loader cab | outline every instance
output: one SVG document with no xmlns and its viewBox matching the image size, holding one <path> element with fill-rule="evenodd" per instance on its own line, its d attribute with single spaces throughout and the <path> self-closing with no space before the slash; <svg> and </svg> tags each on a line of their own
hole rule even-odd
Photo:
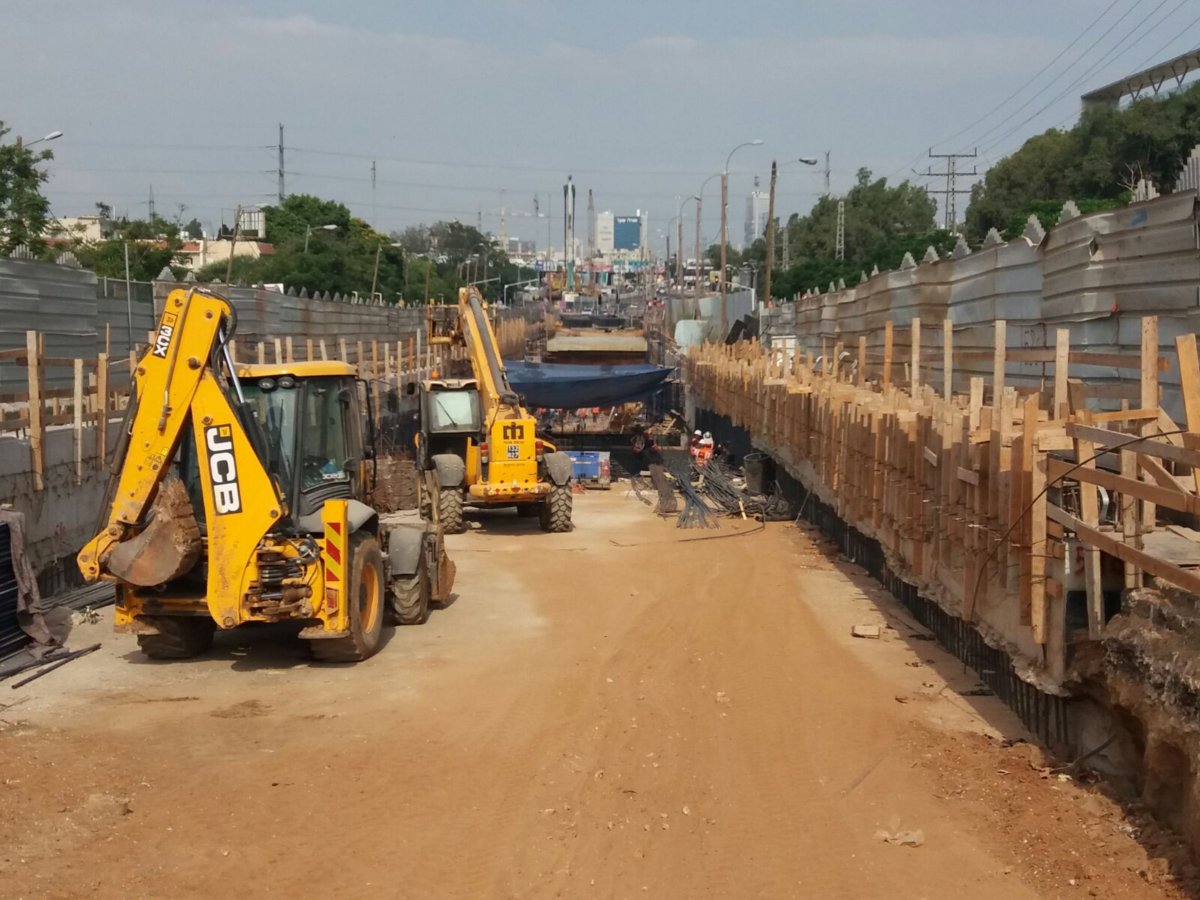
<svg viewBox="0 0 1200 900">
<path fill-rule="evenodd" d="M 421 387 L 421 412 L 422 452 L 427 459 L 439 454 L 451 453 L 466 459 L 468 447 L 478 442 L 483 429 L 481 403 L 477 384 L 473 379 L 427 380 Z"/>
</svg>

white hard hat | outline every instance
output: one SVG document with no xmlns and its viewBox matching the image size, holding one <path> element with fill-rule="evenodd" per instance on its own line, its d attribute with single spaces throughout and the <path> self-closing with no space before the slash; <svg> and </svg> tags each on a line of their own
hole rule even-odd
<svg viewBox="0 0 1200 900">
<path fill-rule="evenodd" d="M 698 429 L 694 431 L 694 436 L 701 436 L 702 432 Z"/>
<path fill-rule="evenodd" d="M 706 439 L 712 439 L 712 435 L 711 432 L 705 431 L 703 437 Z"/>
</svg>

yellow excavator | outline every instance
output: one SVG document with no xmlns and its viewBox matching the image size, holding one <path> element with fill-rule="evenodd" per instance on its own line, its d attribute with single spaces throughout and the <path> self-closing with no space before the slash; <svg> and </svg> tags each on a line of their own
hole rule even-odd
<svg viewBox="0 0 1200 900">
<path fill-rule="evenodd" d="M 515 506 L 519 515 L 538 516 L 543 531 L 566 532 L 572 529 L 572 459 L 536 434 L 536 419 L 525 410 L 507 378 L 499 348 L 484 302 L 476 288 L 460 288 L 457 322 L 449 335 L 431 335 L 430 342 L 464 347 L 471 377 L 432 377 L 420 385 L 420 430 L 417 441 L 418 466 L 424 473 L 439 524 L 448 533 L 465 531 L 464 505 L 491 507 Z"/>
<path fill-rule="evenodd" d="M 361 404 L 356 368 L 338 361 L 249 365 L 235 364 L 228 346 L 236 326 L 236 310 L 227 300 L 204 290 L 173 290 L 167 298 L 153 343 L 136 365 L 130 400 L 96 534 L 76 558 L 84 580 L 116 582 L 115 629 L 135 633 L 142 651 L 153 658 L 187 658 L 207 651 L 216 631 L 254 622 L 298 621 L 318 660 L 345 662 L 363 660 L 379 649 L 385 617 L 403 625 L 424 622 L 431 602 L 447 600 L 455 576 L 436 524 L 418 514 L 382 516 L 366 502 L 373 469 L 371 403 Z M 369 434 L 363 436 L 363 405 Z"/>
</svg>

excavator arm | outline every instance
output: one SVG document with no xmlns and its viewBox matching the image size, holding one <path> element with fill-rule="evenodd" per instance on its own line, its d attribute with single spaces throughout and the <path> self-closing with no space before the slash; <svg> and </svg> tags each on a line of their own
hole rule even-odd
<svg viewBox="0 0 1200 900">
<path fill-rule="evenodd" d="M 116 457 L 98 532 L 82 549 L 77 560 L 84 579 L 90 583 L 101 578 L 143 586 L 162 584 L 191 569 L 200 554 L 202 539 L 184 485 L 170 475 L 170 467 L 188 423 L 193 429 L 208 530 L 210 590 L 212 578 L 243 571 L 260 538 L 284 514 L 279 495 L 253 444 L 254 422 L 239 397 L 231 398 L 218 369 L 223 354 L 232 385 L 240 393 L 226 345 L 234 319 L 233 308 L 222 298 L 196 290 L 175 290 L 168 295 L 154 340 L 134 371 L 130 415 Z"/>
<path fill-rule="evenodd" d="M 483 305 L 481 296 L 476 288 L 459 288 L 459 327 L 484 404 L 483 418 L 486 423 L 492 422 L 499 406 L 519 407 L 519 398 L 509 383 L 495 335 Z"/>
</svg>

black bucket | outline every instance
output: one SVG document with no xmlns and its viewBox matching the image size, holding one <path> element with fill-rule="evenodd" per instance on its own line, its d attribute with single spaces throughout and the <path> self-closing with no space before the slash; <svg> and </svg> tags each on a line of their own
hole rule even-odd
<svg viewBox="0 0 1200 900">
<path fill-rule="evenodd" d="M 747 490 L 752 493 L 763 495 L 772 493 L 775 481 L 775 462 L 768 454 L 760 452 L 747 453 L 743 460 L 744 473 Z"/>
</svg>

